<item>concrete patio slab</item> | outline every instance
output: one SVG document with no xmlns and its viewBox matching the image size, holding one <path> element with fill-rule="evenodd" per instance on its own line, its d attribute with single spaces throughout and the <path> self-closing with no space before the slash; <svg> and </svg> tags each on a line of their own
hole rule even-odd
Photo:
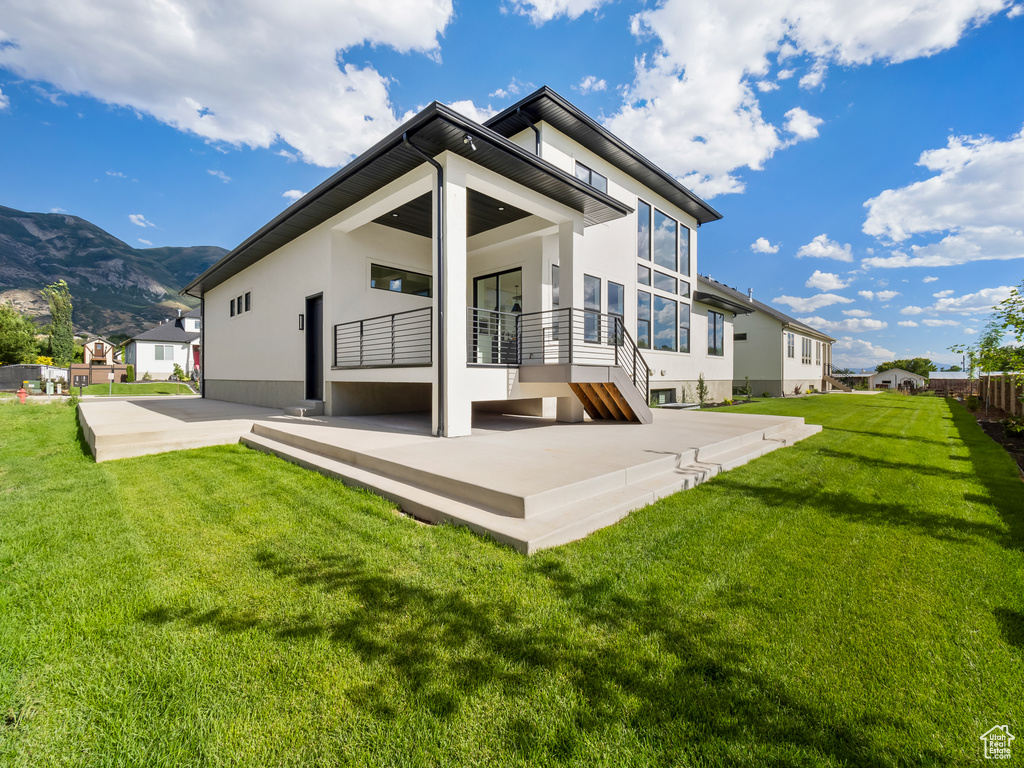
<svg viewBox="0 0 1024 768">
<path fill-rule="evenodd" d="M 292 417 L 275 410 L 195 398 L 84 401 L 80 407 L 80 421 L 97 461 L 203 446 L 238 442 L 382 495 L 421 520 L 462 524 L 526 553 L 572 541 L 619 520 L 628 513 L 821 430 L 800 418 L 706 411 L 656 410 L 652 425 L 597 421 L 566 425 L 539 418 L 475 414 L 472 436 L 444 440 L 429 435 L 429 414 L 415 414 L 366 417 Z"/>
</svg>

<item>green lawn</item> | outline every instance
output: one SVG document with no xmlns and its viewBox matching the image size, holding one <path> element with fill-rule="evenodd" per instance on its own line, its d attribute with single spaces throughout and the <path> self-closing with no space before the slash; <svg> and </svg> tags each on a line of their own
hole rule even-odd
<svg viewBox="0 0 1024 768">
<path fill-rule="evenodd" d="M 1005 723 L 1018 738 L 1011 766 L 1024 758 L 1024 488 L 1013 465 L 962 408 L 942 398 L 823 396 L 738 406 L 735 411 L 803 415 L 827 431 L 633 514 L 621 523 L 576 543 L 528 559 L 458 528 L 425 526 L 395 514 L 387 502 L 237 445 L 94 465 L 77 442 L 73 411 L 63 406 L 0 407 L 0 764 L 14 766 L 533 765 L 626 766 L 916 766 L 981 764 L 981 733 Z"/>
<path fill-rule="evenodd" d="M 164 381 L 160 382 L 152 382 L 95 384 L 82 388 L 81 394 L 105 396 L 112 392 L 112 396 L 139 395 L 191 395 L 196 393 L 185 383 Z M 77 394 L 79 389 L 75 387 L 71 391 Z"/>
</svg>

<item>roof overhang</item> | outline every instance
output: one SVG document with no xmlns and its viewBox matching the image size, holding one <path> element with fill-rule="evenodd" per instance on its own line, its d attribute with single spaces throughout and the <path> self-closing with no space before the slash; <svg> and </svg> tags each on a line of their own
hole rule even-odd
<svg viewBox="0 0 1024 768">
<path fill-rule="evenodd" d="M 447 151 L 457 154 L 510 180 L 581 213 L 585 226 L 612 221 L 633 212 L 631 207 L 588 185 L 515 144 L 500 134 L 463 116 L 442 104 L 434 102 L 316 188 L 301 198 L 186 286 L 180 293 L 197 297 L 247 268 L 264 257 L 424 163 L 424 157 L 403 142 L 406 137 L 428 156 L 435 157 Z M 468 133 L 473 142 L 464 141 Z"/>
<path fill-rule="evenodd" d="M 700 224 L 722 219 L 721 214 L 675 179 L 551 89 L 545 86 L 488 120 L 485 125 L 506 136 L 513 136 L 530 127 L 531 123 L 546 122 L 646 186 L 692 216 Z"/>
<path fill-rule="evenodd" d="M 746 314 L 750 314 L 754 312 L 754 308 L 732 300 L 710 293 L 696 290 L 693 294 L 693 300 L 703 304 L 716 307 L 731 312 L 735 315 Z"/>
</svg>

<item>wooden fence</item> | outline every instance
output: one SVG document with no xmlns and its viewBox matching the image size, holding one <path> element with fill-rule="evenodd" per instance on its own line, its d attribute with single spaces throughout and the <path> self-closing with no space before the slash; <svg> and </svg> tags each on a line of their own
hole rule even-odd
<svg viewBox="0 0 1024 768">
<path fill-rule="evenodd" d="M 982 374 L 979 380 L 979 401 L 983 407 L 986 403 L 990 409 L 997 409 L 1016 416 L 1024 415 L 1024 407 L 1018 398 L 1024 395 L 1024 387 L 1017 383 L 1015 377 L 1011 375 L 988 375 Z"/>
</svg>

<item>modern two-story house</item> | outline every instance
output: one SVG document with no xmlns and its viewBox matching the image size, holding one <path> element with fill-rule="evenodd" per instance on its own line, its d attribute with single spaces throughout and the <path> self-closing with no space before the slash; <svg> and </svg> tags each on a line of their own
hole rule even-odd
<svg viewBox="0 0 1024 768">
<path fill-rule="evenodd" d="M 202 300 L 203 395 L 208 398 L 281 408 L 309 400 L 335 416 L 430 411 L 433 434 L 451 437 L 470 434 L 474 409 L 551 416 L 566 422 L 597 418 L 647 422 L 652 393 L 693 388 L 702 373 L 714 399 L 730 396 L 733 384 L 732 321 L 744 303 L 696 291 L 699 227 L 722 217 L 717 211 L 552 90 L 543 88 L 480 125 L 438 102 L 433 103 L 256 232 L 182 291 Z"/>
</svg>

